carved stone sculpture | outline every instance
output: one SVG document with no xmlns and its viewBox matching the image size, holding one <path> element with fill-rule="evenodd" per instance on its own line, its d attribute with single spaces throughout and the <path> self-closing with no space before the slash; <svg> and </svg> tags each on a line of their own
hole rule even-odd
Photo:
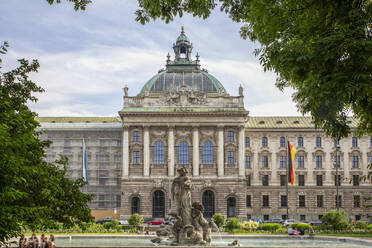
<svg viewBox="0 0 372 248">
<path fill-rule="evenodd" d="M 172 184 L 172 197 L 176 205 L 177 213 L 169 214 L 177 219 L 176 223 L 171 228 L 171 230 L 162 230 L 156 233 L 160 239 L 154 239 L 153 243 L 160 243 L 176 245 L 206 245 L 211 242 L 211 238 L 210 234 L 211 230 L 209 223 L 203 216 L 204 208 L 200 202 L 191 203 L 191 193 L 194 187 L 190 179 L 187 175 L 188 171 L 185 167 L 177 169 L 179 175 L 174 180 Z M 163 237 L 167 235 L 167 239 Z"/>
</svg>

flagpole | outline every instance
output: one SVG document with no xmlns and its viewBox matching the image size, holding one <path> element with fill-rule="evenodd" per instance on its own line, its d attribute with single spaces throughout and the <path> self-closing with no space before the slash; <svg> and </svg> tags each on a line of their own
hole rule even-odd
<svg viewBox="0 0 372 248">
<path fill-rule="evenodd" d="M 286 216 L 288 220 L 289 218 L 289 210 L 288 206 L 289 200 L 288 201 L 289 195 L 289 189 L 288 185 L 289 175 L 289 150 L 288 148 L 289 144 L 287 136 L 286 139 L 286 153 L 287 158 L 286 165 Z"/>
</svg>

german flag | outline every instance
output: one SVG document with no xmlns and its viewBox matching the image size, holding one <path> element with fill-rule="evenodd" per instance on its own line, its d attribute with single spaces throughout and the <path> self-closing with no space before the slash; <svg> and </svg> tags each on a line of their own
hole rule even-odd
<svg viewBox="0 0 372 248">
<path fill-rule="evenodd" d="M 294 185 L 294 162 L 296 150 L 288 141 L 288 183 L 291 183 L 291 185 Z"/>
</svg>

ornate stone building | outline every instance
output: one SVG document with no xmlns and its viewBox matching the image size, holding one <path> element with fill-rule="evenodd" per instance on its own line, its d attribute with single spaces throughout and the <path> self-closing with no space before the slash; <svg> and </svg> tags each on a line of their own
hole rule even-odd
<svg viewBox="0 0 372 248">
<path fill-rule="evenodd" d="M 320 130 L 316 130 L 310 117 L 251 117 L 244 107 L 242 86 L 238 96 L 230 96 L 220 82 L 201 67 L 198 54 L 195 60 L 191 59 L 192 45 L 183 30 L 173 46 L 174 60 L 168 55 L 165 69 L 161 70 L 144 85 L 140 93 L 135 96 L 129 96 L 127 87 L 124 88 L 124 106 L 117 118 L 103 117 L 80 118 L 43 117 L 39 119 L 46 132 L 43 137 L 53 141 L 51 148 L 47 150 L 47 160 L 54 160 L 58 154 L 66 154 L 70 159 L 67 177 L 76 178 L 82 176 L 82 138 L 86 142 L 88 154 L 89 185 L 82 190 L 97 195 L 91 205 L 92 209 L 120 208 L 122 215 L 128 216 L 137 212 L 146 217 L 166 217 L 169 212 L 174 210 L 170 193 L 171 180 L 176 176 L 177 168 L 186 167 L 195 186 L 193 201 L 201 201 L 205 208 L 205 215 L 209 217 L 216 213 L 223 213 L 230 217 L 270 219 L 276 217 L 286 217 L 286 157 L 285 137 L 297 148 L 295 163 L 296 186 L 289 186 L 289 217 L 307 221 L 314 220 L 335 207 L 338 198 L 339 207 L 358 219 L 369 210 L 363 209 L 363 198 L 371 194 L 371 181 L 359 181 L 360 177 L 368 173 L 367 165 L 372 162 L 372 138 L 367 136 L 341 139 L 339 146 Z M 339 198 L 336 197 L 336 172 L 339 176 Z M 337 173 L 333 160 L 340 164 Z M 350 120 L 351 128 L 356 126 L 355 120 Z"/>
</svg>

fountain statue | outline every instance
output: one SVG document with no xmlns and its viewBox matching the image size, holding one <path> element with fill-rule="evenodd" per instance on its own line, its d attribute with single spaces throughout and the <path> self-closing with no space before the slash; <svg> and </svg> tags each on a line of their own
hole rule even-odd
<svg viewBox="0 0 372 248">
<path fill-rule="evenodd" d="M 199 202 L 191 202 L 191 193 L 194 187 L 190 179 L 187 175 L 188 171 L 184 166 L 176 170 L 179 175 L 174 180 L 172 184 L 172 198 L 176 205 L 176 213 L 171 213 L 170 215 L 177 219 L 173 226 L 167 227 L 164 226 L 156 232 L 158 237 L 151 240 L 154 243 L 158 244 L 181 245 L 206 245 L 211 243 L 211 227 L 207 220 L 203 216 L 204 206 Z"/>
</svg>

